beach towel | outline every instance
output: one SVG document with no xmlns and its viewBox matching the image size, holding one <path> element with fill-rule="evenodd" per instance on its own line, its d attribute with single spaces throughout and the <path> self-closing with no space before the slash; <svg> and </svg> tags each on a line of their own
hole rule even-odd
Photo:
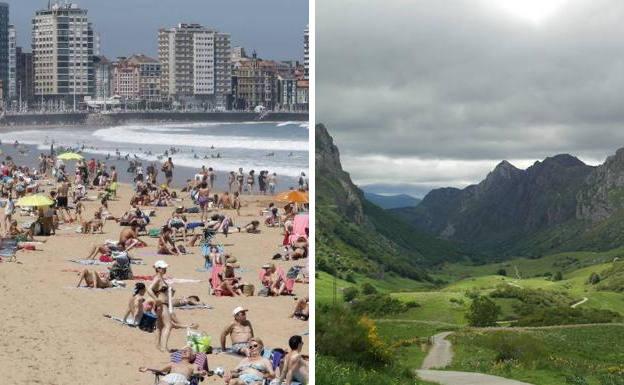
<svg viewBox="0 0 624 385">
<path fill-rule="evenodd" d="M 208 370 L 208 362 L 207 355 L 204 353 L 196 353 L 195 355 L 195 359 L 194 364 L 198 366 L 200 370 Z M 173 352 L 170 357 L 170 361 L 176 363 L 180 362 L 182 359 L 182 352 L 183 351 L 180 350 Z"/>
<path fill-rule="evenodd" d="M 2 238 L 4 239 L 0 239 L 0 257 L 5 257 L 10 258 L 14 257 L 16 252 L 17 252 L 18 246 L 18 242 L 16 239 L 6 238 Z"/>
</svg>

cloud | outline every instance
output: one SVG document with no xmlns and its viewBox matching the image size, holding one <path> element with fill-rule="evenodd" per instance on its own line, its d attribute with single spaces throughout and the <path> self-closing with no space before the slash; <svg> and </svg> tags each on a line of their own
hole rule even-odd
<svg viewBox="0 0 624 385">
<path fill-rule="evenodd" d="M 621 106 L 621 96 L 624 86 L 624 1 L 582 0 L 565 2 L 559 10 L 541 23 L 534 24 L 513 16 L 496 5 L 496 0 L 417 1 L 397 0 L 379 1 L 317 0 L 316 81 L 316 101 L 317 121 L 325 123 L 341 149 L 346 168 L 358 183 L 402 183 L 459 186 L 480 181 L 499 160 L 521 159 L 529 163 L 560 153 L 570 153 L 589 163 L 602 160 L 624 144 L 624 110 Z M 406 165 L 388 173 L 389 160 L 399 159 Z M 439 175 L 433 180 L 430 170 L 436 170 Z"/>
</svg>

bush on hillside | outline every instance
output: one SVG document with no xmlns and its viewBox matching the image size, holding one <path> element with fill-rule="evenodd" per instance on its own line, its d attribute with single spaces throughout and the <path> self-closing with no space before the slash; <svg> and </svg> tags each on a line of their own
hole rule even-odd
<svg viewBox="0 0 624 385">
<path fill-rule="evenodd" d="M 353 312 L 358 314 L 376 316 L 380 316 L 403 313 L 412 308 L 421 306 L 415 302 L 404 302 L 395 298 L 393 298 L 387 294 L 374 294 L 372 295 L 362 296 L 352 303 L 351 308 Z"/>
<path fill-rule="evenodd" d="M 350 302 L 354 300 L 358 295 L 359 294 L 359 290 L 355 287 L 348 287 L 343 289 L 343 298 L 345 302 Z"/>
<path fill-rule="evenodd" d="M 492 300 L 485 296 L 481 296 L 475 299 L 474 299 L 466 315 L 466 318 L 471 326 L 482 327 L 494 326 L 501 312 L 501 308 L 492 301 Z"/>
<path fill-rule="evenodd" d="M 542 358 L 544 352 L 543 345 L 535 338 L 531 336 L 507 332 L 497 332 L 486 335 L 484 344 L 495 352 L 495 362 L 518 361 L 527 364 L 538 361 Z"/>
<path fill-rule="evenodd" d="M 543 307 L 535 308 L 532 313 L 521 316 L 515 324 L 517 326 L 544 326 L 557 325 L 580 324 L 609 323 L 621 321 L 620 314 L 609 310 L 586 308 L 573 308 L 566 306 L 564 307 Z"/>
<path fill-rule="evenodd" d="M 561 271 L 557 271 L 553 277 L 552 280 L 555 281 L 559 281 L 563 280 L 563 275 Z"/>
<path fill-rule="evenodd" d="M 536 307 L 563 307 L 571 305 L 575 300 L 564 292 L 548 290 L 523 288 L 510 285 L 499 285 L 494 291 L 490 293 L 490 297 L 495 298 L 512 298 L 520 300 L 520 304 L 514 304 L 513 307 L 515 312 L 521 315 L 530 314 L 534 312 Z"/>
<path fill-rule="evenodd" d="M 507 276 L 507 271 L 504 269 L 502 268 L 497 271 L 497 275 L 503 276 Z"/>
<path fill-rule="evenodd" d="M 367 318 L 353 313 L 342 307 L 320 305 L 316 312 L 316 353 L 334 357 L 339 360 L 353 362 L 365 367 L 378 367 L 387 365 L 393 360 L 391 351 L 378 336 L 374 322 Z"/>
<path fill-rule="evenodd" d="M 376 288 L 370 283 L 368 282 L 366 282 L 361 285 L 361 290 L 362 294 L 367 295 L 377 294 L 378 292 Z"/>
<path fill-rule="evenodd" d="M 598 273 L 592 272 L 587 282 L 591 285 L 595 285 L 599 283 L 601 279 L 600 280 L 600 275 L 596 274 Z"/>
</svg>

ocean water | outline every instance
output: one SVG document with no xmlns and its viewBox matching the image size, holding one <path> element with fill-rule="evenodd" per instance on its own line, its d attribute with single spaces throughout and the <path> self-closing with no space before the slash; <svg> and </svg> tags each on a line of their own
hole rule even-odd
<svg viewBox="0 0 624 385">
<path fill-rule="evenodd" d="M 129 155 L 131 159 L 139 158 L 144 162 L 144 166 L 149 162 L 161 162 L 165 160 L 164 152 L 174 146 L 179 151 L 171 156 L 175 165 L 199 170 L 202 166 L 211 167 L 218 172 L 236 171 L 240 166 L 246 172 L 252 169 L 258 171 L 267 170 L 278 175 L 293 178 L 304 172 L 308 173 L 308 123 L 294 122 L 249 122 L 247 123 L 191 123 L 133 124 L 93 129 L 70 127 L 38 129 L 18 129 L 0 134 L 4 146 L 17 141 L 22 144 L 35 146 L 41 152 L 49 152 L 51 144 L 64 147 L 83 148 L 83 155 L 88 158 L 90 154 L 100 157 L 110 155 L 111 159 L 115 159 L 117 150 L 124 156 Z"/>
</svg>

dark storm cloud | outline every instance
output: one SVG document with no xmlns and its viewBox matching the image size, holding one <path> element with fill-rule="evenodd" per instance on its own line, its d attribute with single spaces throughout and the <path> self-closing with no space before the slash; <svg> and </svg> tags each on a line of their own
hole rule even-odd
<svg viewBox="0 0 624 385">
<path fill-rule="evenodd" d="M 506 159 L 527 166 L 537 159 L 563 152 L 571 153 L 590 163 L 598 162 L 624 144 L 624 17 L 624 1 L 568 1 L 547 20 L 534 24 L 501 11 L 495 0 L 447 1 L 343 1 L 317 0 L 316 96 L 317 120 L 326 124 L 335 138 L 355 180 L 362 183 L 405 183 L 435 185 L 463 185 L 480 180 L 499 160 Z M 409 166 L 389 176 L 383 171 L 399 157 Z M 441 164 L 441 174 L 433 184 L 428 172 L 434 164 Z M 379 163 L 370 163 L 373 156 Z"/>
<path fill-rule="evenodd" d="M 254 48 L 261 57 L 288 60 L 303 60 L 303 31 L 308 21 L 308 0 L 109 0 L 73 0 L 73 2 L 89 10 L 90 19 L 101 36 L 103 53 L 110 57 L 127 56 L 133 53 L 145 53 L 157 57 L 157 33 L 160 27 L 171 27 L 181 22 L 202 24 L 222 31 L 231 33 L 233 45 L 241 45 L 251 52 Z M 47 6 L 48 0 L 2 0 L 10 4 L 11 22 L 17 25 L 19 44 L 30 49 L 31 20 L 36 10 Z"/>
</svg>

